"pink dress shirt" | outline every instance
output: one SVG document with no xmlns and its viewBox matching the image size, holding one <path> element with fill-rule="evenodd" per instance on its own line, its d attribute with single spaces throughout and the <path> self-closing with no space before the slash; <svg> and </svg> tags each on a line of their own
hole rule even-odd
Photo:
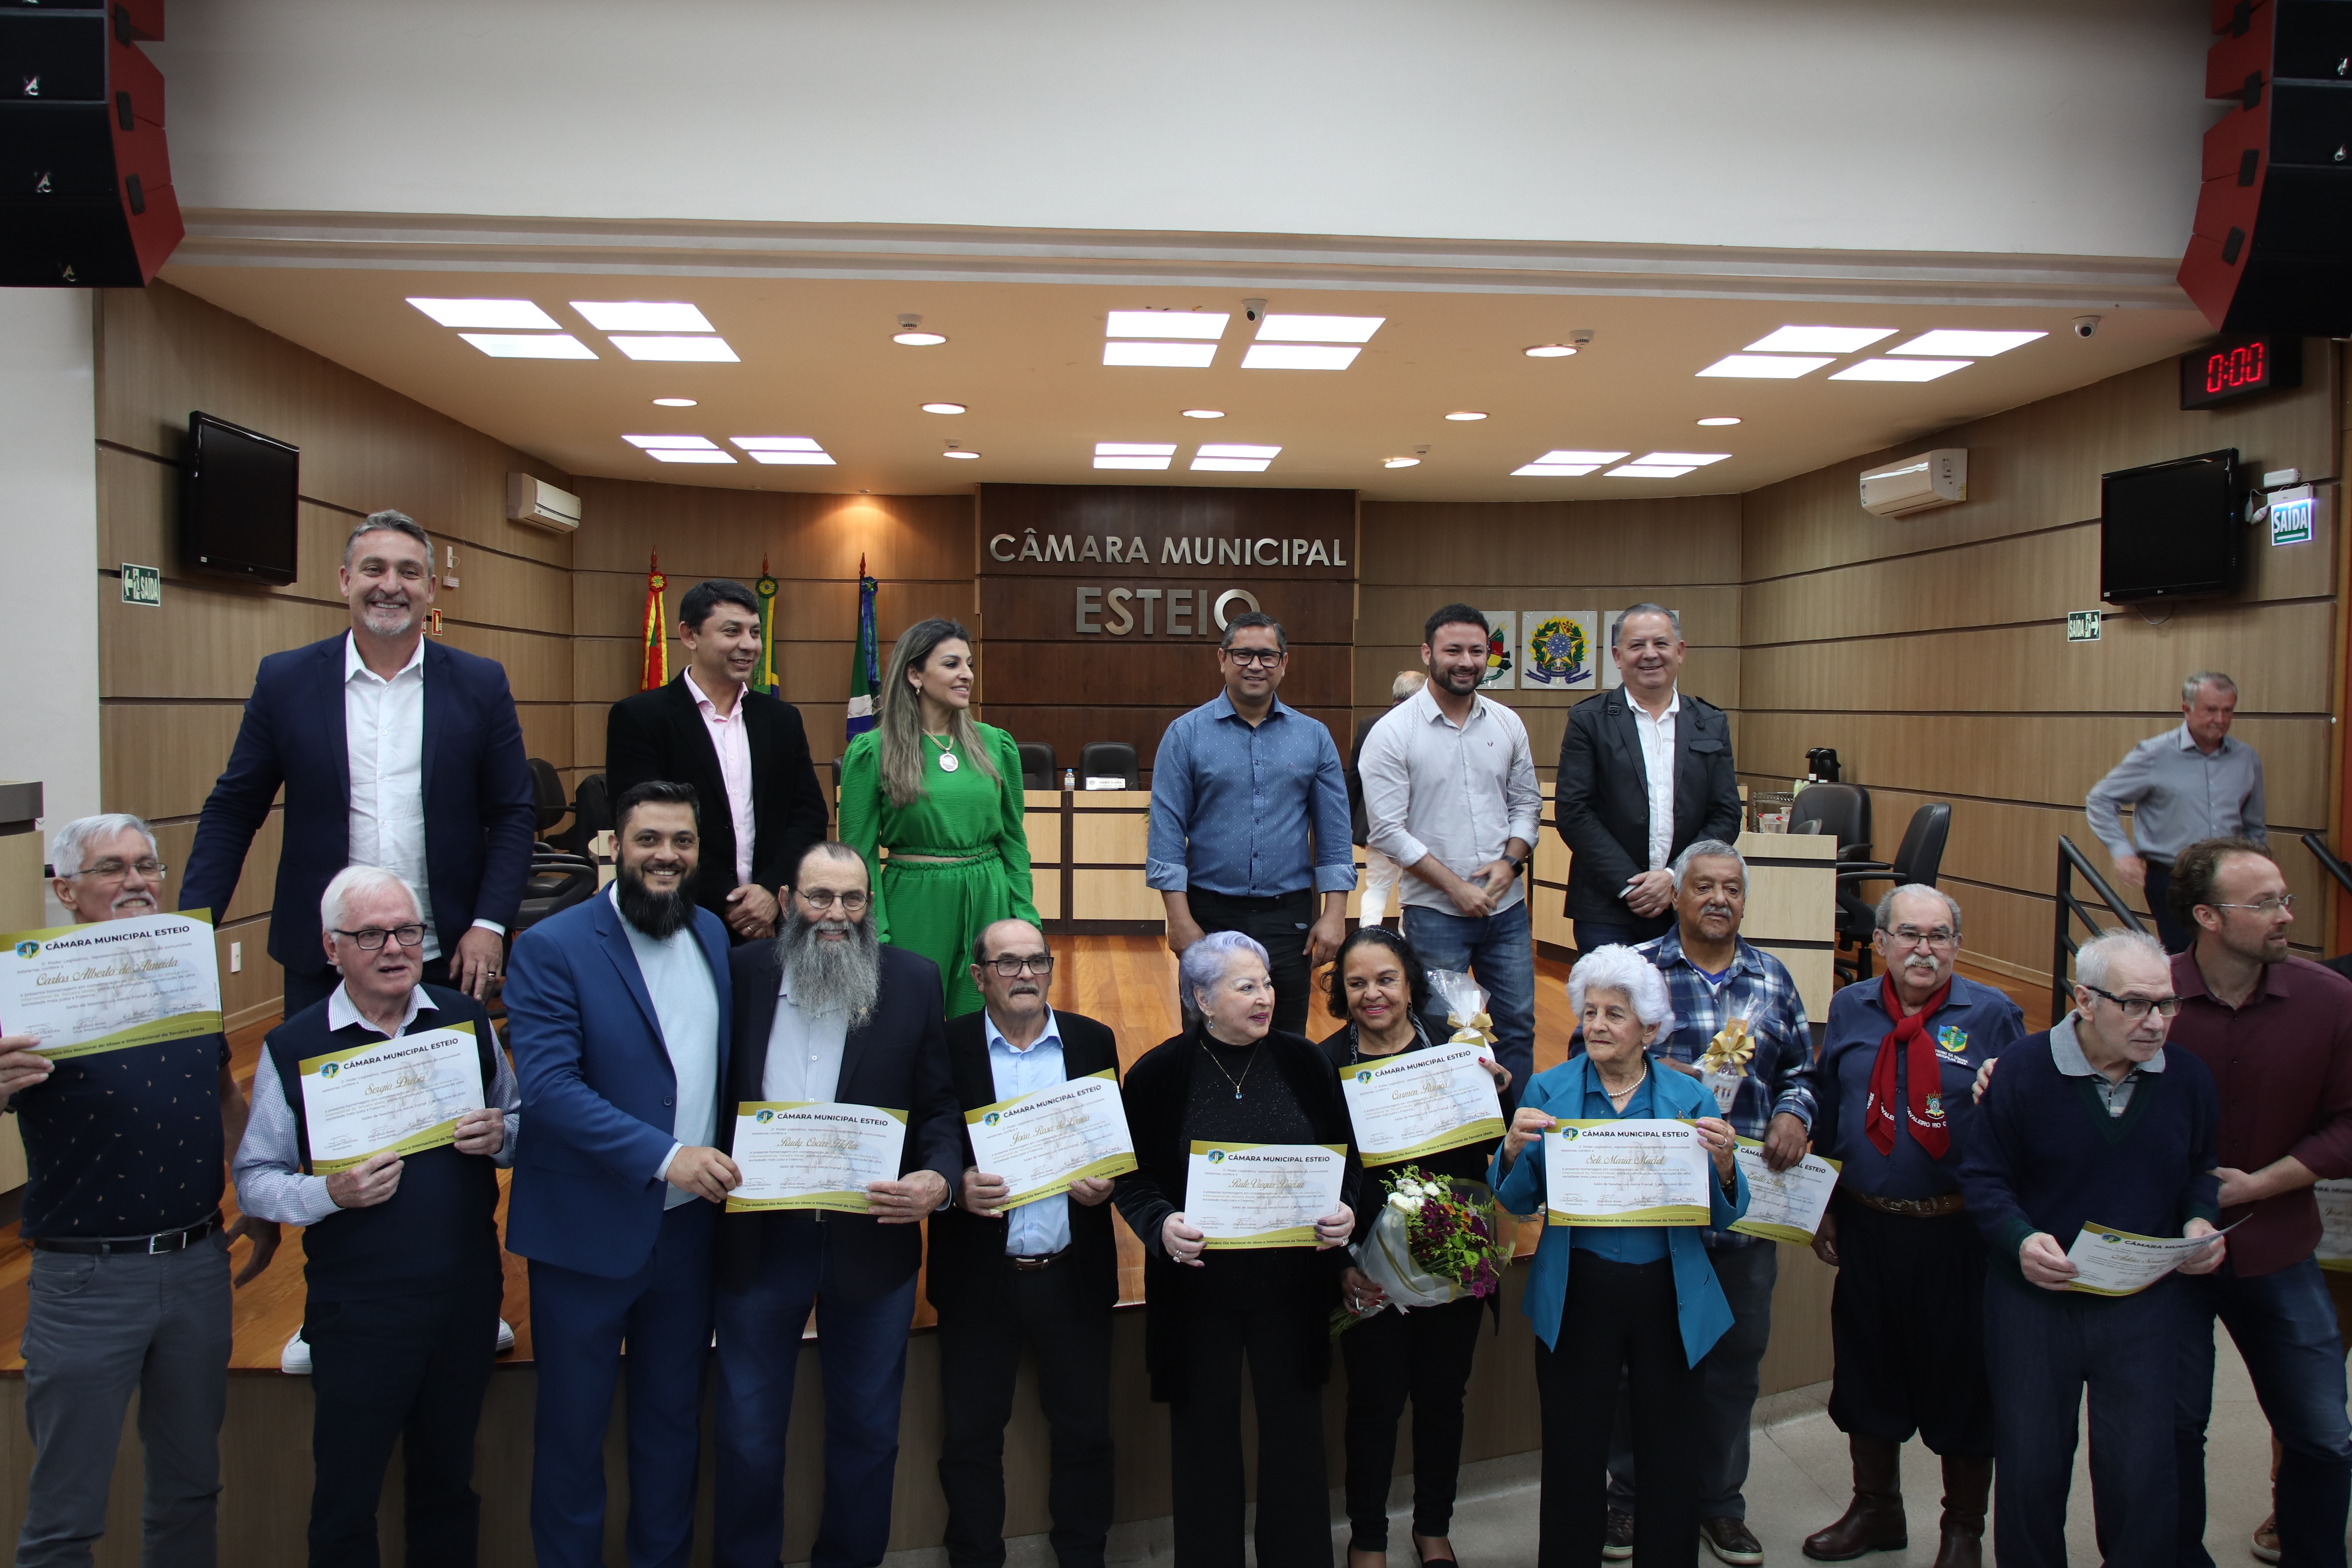
<svg viewBox="0 0 2352 1568">
<path fill-rule="evenodd" d="M 734 888 L 751 883 L 755 826 L 751 752 L 744 718 L 744 696 L 748 689 L 740 685 L 731 714 L 720 715 L 711 699 L 703 693 L 691 669 L 683 672 L 716 751 L 726 791 L 735 837 Z"/>
</svg>

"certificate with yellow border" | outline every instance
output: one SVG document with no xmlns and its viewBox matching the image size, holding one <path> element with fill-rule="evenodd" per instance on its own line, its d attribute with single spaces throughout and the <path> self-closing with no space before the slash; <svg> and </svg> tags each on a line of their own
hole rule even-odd
<svg viewBox="0 0 2352 1568">
<path fill-rule="evenodd" d="M 1189 1224 L 1204 1234 L 1208 1250 L 1316 1246 L 1315 1223 L 1339 1208 L 1345 1172 L 1345 1146 L 1261 1144 L 1194 1141 L 1191 1144 L 1183 1212 Z"/>
<path fill-rule="evenodd" d="M 1003 1179 L 1012 1196 L 999 1208 L 1007 1209 L 1065 1193 L 1078 1180 L 1120 1174 L 1138 1168 L 1115 1070 L 1106 1070 L 971 1110 L 965 1115 L 977 1170 Z"/>
<path fill-rule="evenodd" d="M 809 1209 L 866 1214 L 870 1183 L 898 1180 L 907 1123 L 905 1110 L 837 1102 L 740 1102 L 731 1154 L 742 1176 L 741 1184 L 728 1195 L 728 1212 Z"/>
<path fill-rule="evenodd" d="M 2143 1290 L 2186 1262 L 2194 1261 L 2222 1232 L 2198 1237 L 2152 1237 L 2086 1222 L 2066 1256 L 2078 1270 L 2077 1278 L 2068 1283 L 2068 1290 L 2113 1297 L 2126 1296 Z"/>
<path fill-rule="evenodd" d="M 1495 1082 L 1485 1063 L 1490 1056 L 1484 1045 L 1462 1045 L 1407 1052 L 1387 1058 L 1370 1058 L 1339 1070 L 1340 1083 L 1351 1119 L 1360 1161 L 1368 1165 L 1409 1162 L 1451 1149 L 1500 1139 L 1507 1131 Z"/>
<path fill-rule="evenodd" d="M 1562 1120 L 1543 1133 L 1546 1166 L 1548 1224 L 1594 1226 L 1705 1226 L 1710 1217 L 1711 1163 L 1691 1123 L 1663 1119 Z"/>
<path fill-rule="evenodd" d="M 1764 1158 L 1760 1142 L 1744 1137 L 1737 1139 L 1736 1159 L 1748 1182 L 1750 1197 L 1747 1214 L 1728 1228 L 1762 1238 L 1809 1246 L 1819 1227 L 1841 1173 L 1841 1163 L 1809 1153 L 1782 1172 L 1773 1172 Z"/>
<path fill-rule="evenodd" d="M 138 916 L 122 920 L 17 932 L 0 938 L 0 1033 L 34 1036 L 36 1050 L 58 1060 L 221 1032 L 222 1008 L 214 928 L 202 911 Z"/>
<path fill-rule="evenodd" d="M 473 1024 L 467 1022 L 322 1054 L 299 1062 L 306 1141 L 312 1173 L 322 1175 L 346 1170 L 386 1150 L 404 1156 L 455 1142 L 455 1121 L 466 1111 L 485 1109 L 480 1058 Z"/>
</svg>

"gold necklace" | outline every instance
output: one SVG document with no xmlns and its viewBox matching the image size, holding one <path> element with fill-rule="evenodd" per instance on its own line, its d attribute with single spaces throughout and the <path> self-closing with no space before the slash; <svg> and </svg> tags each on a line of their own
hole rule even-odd
<svg viewBox="0 0 2352 1568">
<path fill-rule="evenodd" d="M 1234 1089 L 1234 1097 L 1237 1101 L 1243 1098 L 1243 1086 L 1256 1059 L 1255 1049 L 1238 1079 L 1216 1059 L 1213 1052 L 1208 1049 L 1208 1041 L 1214 1038 L 1203 1026 L 1203 1055 Z"/>
<path fill-rule="evenodd" d="M 941 750 L 937 761 L 941 771 L 951 773 L 958 771 L 961 764 L 954 750 L 955 742 L 951 733 L 944 738 L 931 734 L 926 731 L 924 737 L 926 741 L 939 745 Z"/>
</svg>

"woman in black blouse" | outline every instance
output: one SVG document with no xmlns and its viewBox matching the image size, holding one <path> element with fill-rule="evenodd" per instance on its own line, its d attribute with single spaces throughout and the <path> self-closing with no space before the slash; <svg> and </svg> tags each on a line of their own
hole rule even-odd
<svg viewBox="0 0 2352 1568">
<path fill-rule="evenodd" d="M 1330 1564 L 1329 1517 L 1318 1391 L 1329 1367 L 1328 1320 L 1353 1227 L 1357 1180 L 1349 1118 L 1336 1075 L 1318 1048 L 1300 1036 L 1270 1031 L 1274 996 L 1265 948 L 1239 931 L 1205 935 L 1184 952 L 1179 986 L 1190 1027 L 1143 1056 L 1125 1076 L 1123 1097 L 1139 1169 L 1118 1179 L 1114 1201 L 1145 1247 L 1146 1356 L 1153 1399 L 1170 1404 L 1175 1559 L 1178 1568 L 1242 1568 L 1245 1500 L 1239 1438 L 1241 1370 L 1246 1356 L 1258 1421 L 1257 1559 L 1262 1564 Z M 1317 1221 L 1315 1247 L 1204 1251 L 1204 1239 L 1183 1212 L 1192 1141 L 1350 1146 L 1340 1208 Z"/>
<path fill-rule="evenodd" d="M 1498 1305 L 1499 1297 L 1465 1298 L 1441 1307 L 1384 1311 L 1382 1291 L 1352 1266 L 1342 1276 L 1343 1300 L 1363 1317 L 1339 1337 L 1349 1380 L 1346 1426 L 1346 1493 L 1351 1526 L 1349 1568 L 1386 1568 L 1387 1506 L 1400 1419 L 1409 1396 L 1413 1406 L 1414 1496 L 1412 1546 L 1422 1564 L 1447 1564 L 1454 1560 L 1448 1537 L 1464 1431 L 1463 1405 L 1484 1307 Z M 1320 1044 L 1335 1070 L 1433 1046 L 1421 1021 L 1428 1002 L 1424 965 L 1403 937 L 1374 925 L 1358 930 L 1339 948 L 1329 982 L 1328 1010 L 1348 1024 Z M 1485 1179 L 1496 1142 L 1489 1140 L 1416 1160 L 1419 1168 L 1486 1196 Z M 1507 1124 L 1516 1106 L 1508 1069 L 1491 1063 Z M 1368 1181 L 1356 1240 L 1368 1235 L 1381 1207 Z"/>
</svg>

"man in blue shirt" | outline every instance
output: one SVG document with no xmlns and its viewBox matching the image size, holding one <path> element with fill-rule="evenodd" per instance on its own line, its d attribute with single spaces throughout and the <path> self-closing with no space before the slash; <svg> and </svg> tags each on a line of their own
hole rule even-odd
<svg viewBox="0 0 2352 1568">
<path fill-rule="evenodd" d="M 1902 1547 L 1908 1538 L 1899 1481 L 1900 1447 L 1914 1432 L 1943 1459 L 1945 1550 L 1968 1554 L 1980 1550 L 1995 1441 L 1982 1335 L 1986 1250 L 1962 1204 L 1958 1173 L 1976 1113 L 1972 1092 L 1977 1069 L 2026 1036 L 2021 1008 L 2004 994 L 1952 972 L 1961 943 L 1961 909 L 1939 889 L 1909 883 L 1892 889 L 1877 905 L 1874 942 L 1885 973 L 1840 991 L 1832 1003 L 1822 1055 L 1813 1070 L 1815 1153 L 1843 1163 L 1837 1193 L 1813 1244 L 1816 1254 L 1840 1270 L 1831 1309 L 1835 1376 L 1829 1414 L 1850 1438 L 1856 1495 L 1844 1516 L 1805 1541 L 1806 1555 L 1832 1562 Z"/>
<path fill-rule="evenodd" d="M 1276 994 L 1274 1027 L 1297 1034 L 1307 1025 L 1312 969 L 1330 961 L 1344 935 L 1346 895 L 1355 883 L 1349 802 L 1342 761 L 1328 728 L 1280 702 L 1276 694 L 1286 668 L 1286 637 L 1273 618 L 1252 611 L 1231 619 L 1218 654 L 1225 691 L 1170 724 L 1154 760 L 1146 883 L 1164 895 L 1170 949 L 1179 954 L 1210 931 L 1241 930 L 1266 948 Z"/>
<path fill-rule="evenodd" d="M 1770 1168 L 1783 1171 L 1804 1155 L 1815 1109 L 1811 1088 L 1811 1036 L 1794 979 L 1780 961 L 1741 938 L 1748 867 L 1734 846 L 1705 838 L 1687 847 L 1669 867 L 1675 895 L 1676 927 L 1635 949 L 1660 971 L 1667 984 L 1675 1027 L 1651 1047 L 1654 1058 L 1703 1082 L 1739 1137 L 1759 1141 Z M 1749 1426 L 1769 1334 L 1778 1254 L 1775 1244 L 1733 1231 L 1706 1229 L 1700 1236 L 1735 1320 L 1702 1363 L 1696 1448 L 1699 1529 L 1717 1557 L 1728 1563 L 1761 1563 L 1764 1550 L 1746 1525 L 1743 1487 L 1749 1463 Z M 1610 1531 L 1603 1556 L 1631 1555 L 1636 1490 L 1629 1400 L 1621 1399 L 1610 1458 Z M 1723 1058 L 1709 1067 L 1701 1063 L 1718 1038 L 1726 1040 Z"/>
</svg>

